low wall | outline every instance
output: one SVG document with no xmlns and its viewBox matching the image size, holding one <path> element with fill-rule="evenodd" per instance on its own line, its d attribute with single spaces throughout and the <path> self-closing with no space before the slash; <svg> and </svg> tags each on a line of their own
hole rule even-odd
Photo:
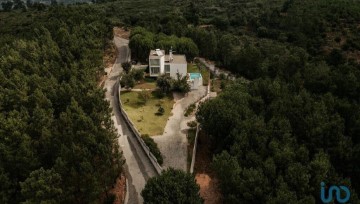
<svg viewBox="0 0 360 204">
<path fill-rule="evenodd" d="M 198 141 L 199 126 L 199 124 L 198 124 L 196 129 L 196 133 L 195 137 L 193 150 L 191 163 L 190 168 L 190 173 L 193 173 L 194 169 L 195 162 L 196 158 L 197 145 Z M 210 94 L 210 82 L 207 87 L 205 95 L 197 102 L 198 104 L 207 100 L 208 98 L 209 100 Z"/>
<path fill-rule="evenodd" d="M 131 120 L 129 118 L 127 114 L 123 108 L 122 107 L 122 103 L 120 98 L 121 86 L 119 82 L 118 85 L 118 95 L 120 111 L 123 116 L 124 117 L 126 122 L 129 126 L 131 130 L 134 134 L 137 140 L 144 151 L 148 157 L 154 167 L 159 175 L 160 175 L 163 169 L 162 168 L 157 161 L 156 157 L 150 152 L 150 150 L 141 137 L 141 135 L 135 127 Z"/>
<path fill-rule="evenodd" d="M 190 173 L 193 173 L 194 169 L 196 154 L 197 149 L 198 137 L 199 129 L 199 125 L 197 125 L 195 138 L 194 143 L 194 145 L 193 150 L 191 163 L 190 168 Z"/>
</svg>

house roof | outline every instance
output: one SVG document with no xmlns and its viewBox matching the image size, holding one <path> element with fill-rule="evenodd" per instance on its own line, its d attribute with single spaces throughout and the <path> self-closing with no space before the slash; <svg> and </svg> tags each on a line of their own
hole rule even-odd
<svg viewBox="0 0 360 204">
<path fill-rule="evenodd" d="M 165 55 L 165 60 L 166 62 L 164 63 L 168 63 L 171 64 L 169 63 L 180 64 L 185 64 L 187 63 L 185 55 L 175 54 L 172 55 L 173 59 L 170 63 L 168 60 L 169 60 L 169 55 Z"/>
<path fill-rule="evenodd" d="M 155 50 L 150 50 L 149 58 L 158 58 L 165 55 L 165 50 L 161 50 L 157 49 Z"/>
</svg>

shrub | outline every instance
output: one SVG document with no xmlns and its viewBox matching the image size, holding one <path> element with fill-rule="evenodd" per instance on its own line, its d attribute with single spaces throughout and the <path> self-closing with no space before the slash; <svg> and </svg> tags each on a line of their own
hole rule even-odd
<svg viewBox="0 0 360 204">
<path fill-rule="evenodd" d="M 144 78 L 144 70 L 142 69 L 139 69 L 131 71 L 131 75 L 133 76 L 134 80 L 139 81 L 143 80 Z"/>
<path fill-rule="evenodd" d="M 165 94 L 169 92 L 171 88 L 172 84 L 172 80 L 170 76 L 164 75 L 157 77 L 156 86 L 158 87 L 162 94 Z"/>
<path fill-rule="evenodd" d="M 225 82 L 223 81 L 221 81 L 220 86 L 221 89 L 224 89 L 226 86 Z"/>
<path fill-rule="evenodd" d="M 149 148 L 150 152 L 154 155 L 157 160 L 157 161 L 161 166 L 163 163 L 163 158 L 161 153 L 157 145 L 153 139 L 147 134 L 143 134 L 145 135 L 142 135 L 142 138 L 145 143 Z"/>
<path fill-rule="evenodd" d="M 195 128 L 197 126 L 197 122 L 195 121 L 191 121 L 186 124 L 191 128 Z"/>
<path fill-rule="evenodd" d="M 226 77 L 224 73 L 220 73 L 219 75 L 219 79 L 222 80 L 224 80 Z"/>
<path fill-rule="evenodd" d="M 120 85 L 123 87 L 128 88 L 133 88 L 135 84 L 135 81 L 133 77 L 129 74 L 124 74 L 121 79 L 120 81 Z"/>
<path fill-rule="evenodd" d="M 192 114 L 195 108 L 196 108 L 196 104 L 194 103 L 192 104 L 190 104 L 185 111 L 184 116 L 187 117 L 191 114 Z"/>
<path fill-rule="evenodd" d="M 163 115 L 165 111 L 165 109 L 161 106 L 160 106 L 157 113 L 155 114 L 159 115 Z"/>
<path fill-rule="evenodd" d="M 215 74 L 211 71 L 210 72 L 210 79 L 214 79 L 215 78 Z"/>
<path fill-rule="evenodd" d="M 196 134 L 196 129 L 192 128 L 193 129 L 189 129 L 187 135 L 188 142 L 190 145 L 194 145 Z"/>
<path fill-rule="evenodd" d="M 129 62 L 123 62 L 121 65 L 125 72 L 125 73 L 129 73 L 130 70 L 132 66 L 133 65 Z"/>
<path fill-rule="evenodd" d="M 181 203 L 185 204 L 189 203 L 196 204 L 200 204 L 204 202 L 199 193 L 200 187 L 196 182 L 193 174 L 187 173 L 181 170 L 177 170 L 169 168 L 160 175 L 159 176 L 150 178 L 147 182 L 141 194 L 144 199 L 144 203 Z"/>
<path fill-rule="evenodd" d="M 146 104 L 146 103 L 150 97 L 150 93 L 147 91 L 141 91 L 139 92 L 138 93 L 138 98 L 142 103 Z"/>
<path fill-rule="evenodd" d="M 188 93 L 191 89 L 191 88 L 188 82 L 187 83 L 187 79 L 186 76 L 182 77 L 178 72 L 177 74 L 177 79 L 173 80 L 172 90 L 175 91 L 177 91 L 183 93 Z"/>
</svg>

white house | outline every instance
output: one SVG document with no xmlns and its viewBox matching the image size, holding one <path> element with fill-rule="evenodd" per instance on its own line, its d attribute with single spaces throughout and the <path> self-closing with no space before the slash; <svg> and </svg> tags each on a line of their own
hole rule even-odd
<svg viewBox="0 0 360 204">
<path fill-rule="evenodd" d="M 151 77 L 156 77 L 165 74 L 169 74 L 172 78 L 176 78 L 178 73 L 183 76 L 186 76 L 187 72 L 187 63 L 185 55 L 172 54 L 172 50 L 169 51 L 169 55 L 166 55 L 164 50 L 157 49 L 155 50 L 151 50 L 149 56 L 149 73 Z"/>
</svg>

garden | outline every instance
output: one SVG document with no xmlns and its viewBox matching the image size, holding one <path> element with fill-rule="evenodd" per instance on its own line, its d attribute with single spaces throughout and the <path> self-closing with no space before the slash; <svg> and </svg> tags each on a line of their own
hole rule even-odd
<svg viewBox="0 0 360 204">
<path fill-rule="evenodd" d="M 163 96 L 157 91 L 123 91 L 120 96 L 122 103 L 123 107 L 130 119 L 141 134 L 147 134 L 151 136 L 157 135 L 161 135 L 166 125 L 167 120 L 171 115 L 171 111 L 174 103 L 172 95 L 167 95 Z"/>
</svg>

